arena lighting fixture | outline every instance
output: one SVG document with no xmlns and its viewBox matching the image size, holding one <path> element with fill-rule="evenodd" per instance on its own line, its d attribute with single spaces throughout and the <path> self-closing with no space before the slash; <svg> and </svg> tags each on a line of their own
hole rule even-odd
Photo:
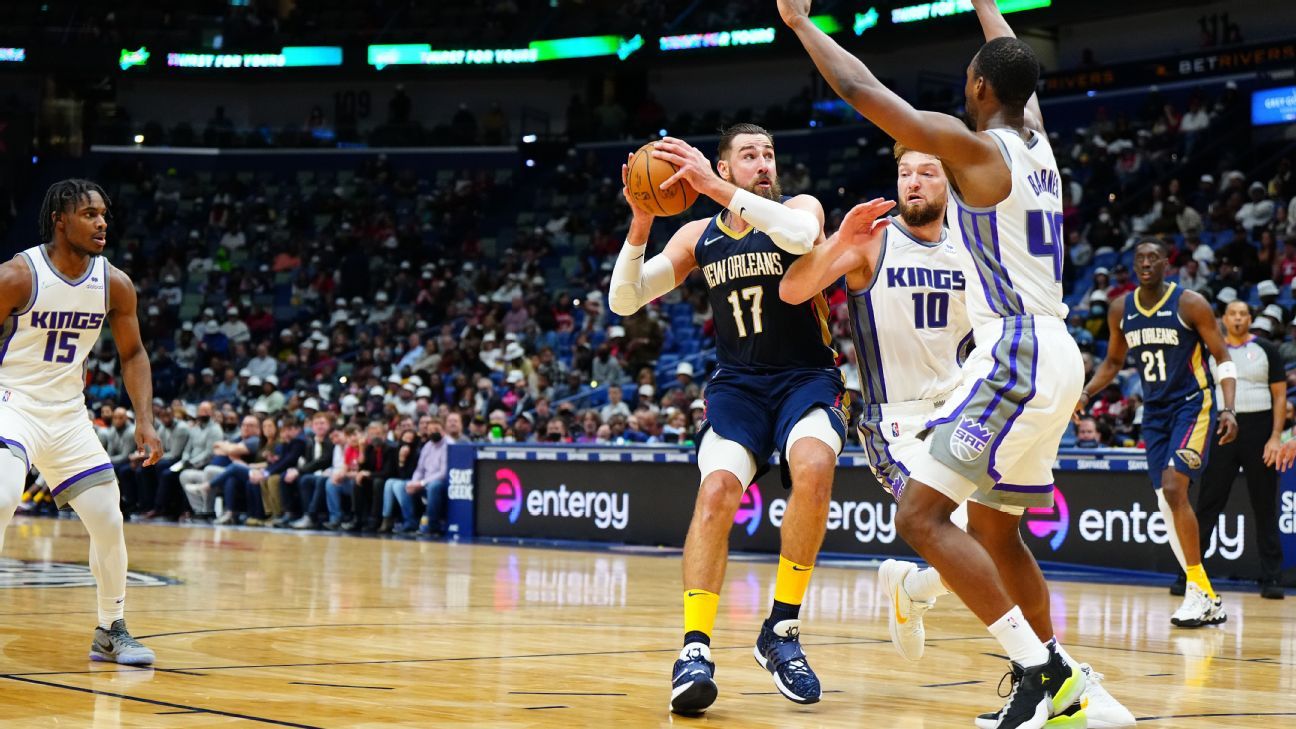
<svg viewBox="0 0 1296 729">
<path fill-rule="evenodd" d="M 891 24 L 900 24 L 921 22 L 966 13 L 974 12 L 971 0 L 939 0 L 935 1 L 896 8 L 891 11 Z M 997 4 L 1001 13 L 1006 14 L 1049 7 L 1052 5 L 1052 0 L 998 0 Z"/>
<path fill-rule="evenodd" d="M 178 68 L 228 69 L 251 68 L 316 67 L 342 66 L 342 48 L 337 46 L 290 46 L 282 48 L 278 53 L 203 53 L 173 52 L 167 53 L 167 66 Z"/>
<path fill-rule="evenodd" d="M 145 140 L 145 136 L 142 134 L 136 134 L 133 138 L 134 143 L 137 145 L 142 145 Z"/>
<path fill-rule="evenodd" d="M 0 47 L 0 63 L 23 63 L 26 59 L 26 53 L 25 48 L 5 47 Z"/>
<path fill-rule="evenodd" d="M 150 52 L 142 45 L 139 49 L 132 51 L 128 49 L 122 49 L 119 58 L 119 67 L 124 71 L 137 66 L 145 66 L 150 58 Z"/>
</svg>

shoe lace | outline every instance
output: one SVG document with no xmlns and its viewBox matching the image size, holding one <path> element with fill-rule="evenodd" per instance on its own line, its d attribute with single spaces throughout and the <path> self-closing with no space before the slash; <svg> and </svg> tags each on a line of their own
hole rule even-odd
<svg viewBox="0 0 1296 729">
<path fill-rule="evenodd" d="M 1022 675 L 1017 672 L 1011 670 L 1002 676 L 996 690 L 998 696 L 1007 700 L 1007 703 L 1011 703 L 1012 698 L 1015 694 L 1018 686 L 1022 679 Z M 1005 693 L 1003 686 L 1005 679 L 1009 680 L 1009 690 Z"/>
</svg>

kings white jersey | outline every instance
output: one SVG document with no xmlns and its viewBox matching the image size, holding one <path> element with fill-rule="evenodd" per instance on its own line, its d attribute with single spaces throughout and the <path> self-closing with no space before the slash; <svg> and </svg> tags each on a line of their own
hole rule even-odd
<svg viewBox="0 0 1296 729">
<path fill-rule="evenodd" d="M 860 386 L 864 406 L 934 399 L 948 395 L 960 382 L 960 365 L 972 346 L 972 335 L 965 302 L 968 285 L 961 263 L 958 247 L 944 232 L 939 243 L 919 241 L 897 216 L 887 226 L 872 283 L 863 291 L 850 291 L 850 318 L 860 373 Z"/>
<path fill-rule="evenodd" d="M 0 389 L 18 392 L 34 400 L 51 403 L 77 401 L 84 397 L 84 362 L 98 338 L 108 311 L 109 264 L 103 256 L 91 258 L 86 271 L 79 279 L 68 279 L 52 265 L 42 244 L 19 253 L 32 273 L 32 294 L 25 307 L 13 313 L 0 330 Z"/>
<path fill-rule="evenodd" d="M 974 328 L 998 319 L 1028 315 L 1066 318 L 1061 282 L 1064 251 L 1063 223 L 1060 174 L 1047 137 L 1033 130 L 1028 141 L 1009 129 L 992 129 L 987 132 L 997 141 L 1010 169 L 1012 185 L 1009 195 L 995 207 L 977 208 L 966 205 L 951 187 L 947 217 L 951 235 L 960 249 L 968 282 L 967 310 Z"/>
</svg>

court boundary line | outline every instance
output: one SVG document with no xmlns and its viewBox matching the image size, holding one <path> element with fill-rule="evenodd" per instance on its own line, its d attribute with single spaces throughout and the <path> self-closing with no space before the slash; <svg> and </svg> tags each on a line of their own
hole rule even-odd
<svg viewBox="0 0 1296 729">
<path fill-rule="evenodd" d="M 9 674 L 0 674 L 0 678 L 32 684 L 101 696 L 106 696 L 125 701 L 131 701 L 180 710 L 186 713 L 203 713 L 298 729 L 324 729 L 316 725 L 302 724 L 215 709 L 211 709 L 134 696 L 84 687 L 74 686 Z"/>
</svg>

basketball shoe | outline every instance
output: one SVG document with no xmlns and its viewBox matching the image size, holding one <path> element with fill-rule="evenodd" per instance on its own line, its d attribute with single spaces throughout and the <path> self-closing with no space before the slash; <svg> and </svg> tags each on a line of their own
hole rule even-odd
<svg viewBox="0 0 1296 729">
<path fill-rule="evenodd" d="M 1079 664 L 1086 677 L 1086 686 L 1084 694 L 1063 712 L 1046 723 L 1047 729 L 1117 729 L 1136 726 L 1136 720 L 1132 713 L 1110 694 L 1102 685 L 1104 675 L 1093 670 L 1089 664 Z M 994 729 L 999 717 L 999 711 L 980 715 L 974 722 L 979 729 Z M 1021 680 L 1020 667 L 1014 665 L 1010 675 L 1014 683 Z"/>
<path fill-rule="evenodd" d="M 919 661 L 923 655 L 925 647 L 925 629 L 923 623 L 923 615 L 935 605 L 935 601 L 919 601 L 911 599 L 904 587 L 905 578 L 918 568 L 913 563 L 889 559 L 880 566 L 878 574 L 884 594 L 888 597 L 890 635 L 893 645 L 903 657 L 911 661 Z"/>
<path fill-rule="evenodd" d="M 672 712 L 684 715 L 696 715 L 702 713 L 713 704 L 718 694 L 718 690 L 714 680 L 715 665 L 711 658 L 709 647 L 704 644 L 696 642 L 685 645 L 674 665 L 672 677 L 672 693 L 670 708 Z"/>
<path fill-rule="evenodd" d="M 1010 689 L 1005 706 L 997 712 L 983 714 L 977 717 L 975 724 L 982 729 L 1041 729 L 1046 726 L 1052 729 L 1084 729 L 1087 725 L 1087 719 L 1081 698 L 1086 690 L 1088 676 L 1080 668 L 1069 663 L 1051 644 L 1048 649 L 1049 659 L 1045 664 L 1026 669 L 1015 663 L 1011 663 L 1011 670 L 1007 677 L 1011 679 Z"/>
<path fill-rule="evenodd" d="M 1171 617 L 1172 624 L 1179 627 L 1197 627 L 1221 624 L 1227 620 L 1227 615 L 1222 604 L 1222 599 L 1218 597 L 1212 600 L 1195 584 L 1189 583 L 1186 588 L 1184 601 Z"/>
<path fill-rule="evenodd" d="M 132 637 L 128 631 L 124 619 L 117 619 L 108 630 L 97 626 L 89 656 L 94 661 L 113 662 L 124 665 L 149 665 L 155 662 L 155 653 Z"/>
<path fill-rule="evenodd" d="M 821 686 L 818 678 L 809 666 L 799 641 L 799 619 L 782 620 L 772 626 L 767 623 L 763 624 L 754 651 L 754 656 L 759 665 L 770 672 L 779 691 L 791 701 L 802 704 L 817 703 L 821 697 Z"/>
</svg>

